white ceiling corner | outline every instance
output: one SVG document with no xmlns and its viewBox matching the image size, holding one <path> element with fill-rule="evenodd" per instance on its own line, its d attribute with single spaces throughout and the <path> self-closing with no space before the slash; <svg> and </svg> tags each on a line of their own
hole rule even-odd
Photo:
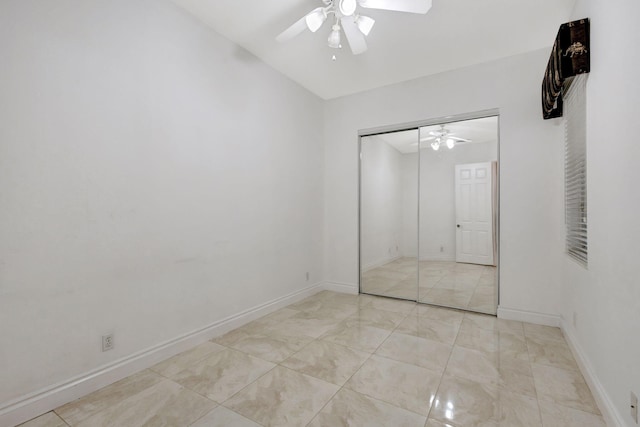
<svg viewBox="0 0 640 427">
<path fill-rule="evenodd" d="M 433 0 L 433 7 L 426 16 L 368 9 L 362 13 L 374 18 L 377 22 L 367 40 L 369 50 L 360 55 L 352 56 L 347 45 L 339 50 L 328 48 L 327 41 L 331 25 L 327 21 L 317 33 L 305 32 L 287 43 L 278 43 L 274 38 L 294 22 L 313 9 L 322 5 L 321 0 L 281 0 L 277 1 L 251 0 L 222 1 L 218 0 L 172 0 L 227 38 L 251 52 L 268 64 L 324 99 L 330 99 L 424 76 L 511 56 L 551 46 L 560 24 L 569 20 L 575 0 Z M 330 58 L 337 50 L 337 59 L 334 63 Z"/>
</svg>

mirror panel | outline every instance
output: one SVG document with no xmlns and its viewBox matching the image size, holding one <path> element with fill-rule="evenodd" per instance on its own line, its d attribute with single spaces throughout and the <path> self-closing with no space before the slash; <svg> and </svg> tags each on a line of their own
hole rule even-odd
<svg viewBox="0 0 640 427">
<path fill-rule="evenodd" d="M 370 294 L 412 300 L 418 300 L 418 193 L 419 131 L 416 129 L 361 138 L 360 193 L 360 292 Z"/>
<path fill-rule="evenodd" d="M 497 275 L 498 247 L 498 176 L 497 171 L 498 149 L 498 117 L 488 117 L 420 128 L 419 229 L 419 302 L 492 314 L 496 314 L 498 291 Z"/>
</svg>

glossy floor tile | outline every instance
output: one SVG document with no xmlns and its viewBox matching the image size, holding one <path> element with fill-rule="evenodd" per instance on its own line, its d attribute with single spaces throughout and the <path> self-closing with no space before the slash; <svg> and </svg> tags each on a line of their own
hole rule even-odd
<svg viewBox="0 0 640 427">
<path fill-rule="evenodd" d="M 328 382 L 342 386 L 362 365 L 371 355 L 368 353 L 344 346 L 321 340 L 316 340 L 300 351 L 281 363 L 281 365 Z"/>
<path fill-rule="evenodd" d="M 244 417 L 233 411 L 222 406 L 219 406 L 193 424 L 192 427 L 227 427 L 231 426 L 236 427 L 260 427 L 260 425 Z"/>
<path fill-rule="evenodd" d="M 551 402 L 575 409 L 599 415 L 599 411 L 590 391 L 589 388 L 580 372 L 542 365 L 532 364 L 533 375 L 539 400 Z"/>
<path fill-rule="evenodd" d="M 57 415 L 53 412 L 49 412 L 32 420 L 27 422 L 20 425 L 20 427 L 67 427 L 68 425 Z"/>
<path fill-rule="evenodd" d="M 247 427 L 266 426 L 378 426 L 465 427 L 472 426 L 601 427 L 606 425 L 559 329 L 503 320 L 488 316 L 370 296 L 321 292 L 309 298 L 265 316 L 213 340 L 202 344 L 26 423 L 25 427 L 102 426 L 185 426 L 206 427 L 229 426 Z M 464 286 L 475 273 L 467 268 L 460 268 L 460 281 L 450 280 L 442 284 L 444 290 Z M 436 264 L 424 270 L 443 278 Z"/>
<path fill-rule="evenodd" d="M 482 426 L 497 425 L 499 415 L 498 396 L 498 387 L 489 383 L 485 383 L 461 378 L 445 374 L 440 384 L 429 417 L 442 422 L 449 422 L 456 426 Z"/>
<path fill-rule="evenodd" d="M 225 406 L 265 426 L 296 426 L 305 425 L 324 407 L 341 387 L 294 371 L 280 366 L 275 368 L 237 394 L 227 402 Z"/>
<path fill-rule="evenodd" d="M 163 377 L 149 370 L 145 370 L 88 395 L 83 398 L 67 404 L 56 409 L 56 413 L 70 425 L 77 425 L 86 419 L 96 414 L 106 410 L 127 399 L 161 382 Z"/>
<path fill-rule="evenodd" d="M 243 388 L 257 379 L 273 368 L 274 364 L 232 349 L 226 349 L 210 356 L 175 375 L 172 379 L 183 386 L 216 402 L 221 403 Z"/>
<path fill-rule="evenodd" d="M 97 413 L 75 425 L 83 427 L 104 426 L 118 427 L 122 426 L 167 425 L 191 424 L 214 408 L 216 403 L 174 382 L 168 380 L 164 380 L 159 383 L 135 395 L 120 401 L 106 409 Z"/>
<path fill-rule="evenodd" d="M 440 381 L 441 374 L 415 365 L 397 361 L 379 356 L 373 355 L 353 376 L 344 386 L 349 389 L 407 410 L 426 416 L 429 412 L 432 399 L 436 392 Z"/>
<path fill-rule="evenodd" d="M 191 365 L 196 363 L 210 355 L 226 348 L 222 346 L 209 341 L 190 350 L 177 355 L 158 364 L 150 368 L 150 369 L 159 374 L 166 377 L 171 377 L 186 369 Z"/>
<path fill-rule="evenodd" d="M 374 399 L 362 394 L 343 388 L 315 418 L 308 426 L 315 427 L 351 427 L 356 426 L 379 427 L 423 427 L 426 417 L 397 407 L 379 400 Z"/>
<path fill-rule="evenodd" d="M 398 361 L 408 363 L 438 372 L 443 372 L 448 362 L 451 351 L 451 346 L 436 341 L 405 334 L 394 332 L 389 337 L 376 351 L 377 355 Z"/>
<path fill-rule="evenodd" d="M 390 330 L 378 328 L 364 324 L 357 319 L 349 319 L 342 322 L 337 326 L 326 334 L 320 337 L 323 340 L 350 347 L 361 351 L 372 352 L 378 348 L 391 333 Z"/>
</svg>

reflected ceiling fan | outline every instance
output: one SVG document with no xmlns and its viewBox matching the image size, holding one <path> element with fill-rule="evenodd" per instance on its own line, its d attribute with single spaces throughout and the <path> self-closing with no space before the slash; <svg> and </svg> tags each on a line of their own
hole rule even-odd
<svg viewBox="0 0 640 427">
<path fill-rule="evenodd" d="M 352 52 L 355 56 L 368 50 L 365 38 L 370 32 L 375 22 L 373 18 L 358 14 L 358 7 L 370 9 L 376 9 L 421 14 L 426 14 L 431 8 L 432 0 L 322 0 L 325 6 L 314 9 L 276 37 L 277 42 L 285 42 L 295 37 L 307 29 L 314 33 L 319 30 L 327 19 L 331 17 L 334 23 L 328 38 L 329 47 L 337 49 L 341 48 L 341 30 L 343 30 Z"/>
<path fill-rule="evenodd" d="M 456 144 L 461 142 L 468 143 L 473 141 L 465 138 L 456 137 L 450 130 L 446 129 L 445 125 L 440 125 L 440 129 L 434 131 L 430 131 L 429 134 L 430 136 L 421 140 L 421 142 L 433 141 L 430 145 L 434 151 L 438 151 L 442 145 L 446 145 L 450 149 L 454 148 Z"/>
</svg>

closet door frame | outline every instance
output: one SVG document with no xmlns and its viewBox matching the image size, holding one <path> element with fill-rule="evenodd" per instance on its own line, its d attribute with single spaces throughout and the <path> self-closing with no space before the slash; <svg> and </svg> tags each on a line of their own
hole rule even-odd
<svg viewBox="0 0 640 427">
<path fill-rule="evenodd" d="M 500 253 L 501 249 L 500 240 L 500 168 L 500 112 L 498 108 L 434 118 L 385 126 L 364 129 L 358 130 L 358 170 L 357 174 L 358 178 L 357 210 L 358 268 L 358 294 L 363 294 L 362 289 L 362 270 L 361 225 L 362 211 L 361 213 L 362 167 L 362 138 L 372 136 L 388 133 L 418 129 L 422 127 L 444 124 L 468 120 L 478 119 L 490 117 L 497 117 L 498 123 L 498 148 L 497 159 L 498 165 L 496 205 L 498 206 L 496 217 L 496 231 L 497 247 L 495 263 L 497 268 L 495 306 L 499 308 L 500 294 Z M 419 243 L 418 241 L 418 259 L 419 257 Z M 391 296 L 386 298 L 395 298 Z"/>
</svg>

